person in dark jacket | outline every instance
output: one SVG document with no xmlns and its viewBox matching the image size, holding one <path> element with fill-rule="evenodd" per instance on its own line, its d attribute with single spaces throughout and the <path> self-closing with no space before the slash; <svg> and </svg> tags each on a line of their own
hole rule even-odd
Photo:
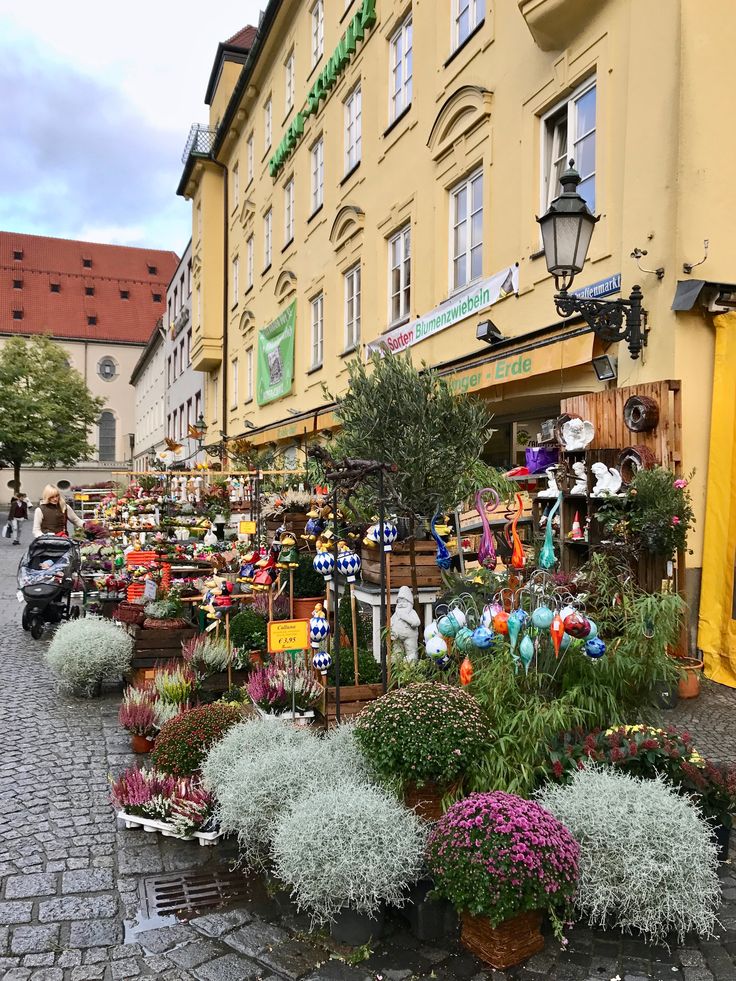
<svg viewBox="0 0 736 981">
<path fill-rule="evenodd" d="M 11 500 L 8 518 L 13 530 L 13 545 L 20 545 L 20 539 L 22 523 L 28 519 L 28 505 L 25 493 L 19 492 L 17 496 L 13 496 Z"/>
</svg>

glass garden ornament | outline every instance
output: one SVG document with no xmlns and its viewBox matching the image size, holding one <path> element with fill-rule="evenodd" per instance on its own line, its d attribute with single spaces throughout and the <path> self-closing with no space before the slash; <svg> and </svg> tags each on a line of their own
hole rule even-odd
<svg viewBox="0 0 736 981">
<path fill-rule="evenodd" d="M 560 646 L 560 652 L 563 653 L 567 650 L 572 642 L 573 638 L 569 634 L 565 633 L 562 638 Z"/>
<path fill-rule="evenodd" d="M 324 610 L 320 603 L 315 608 L 312 616 L 309 622 L 310 638 L 312 647 L 319 648 L 326 640 L 330 633 L 330 627 Z"/>
<path fill-rule="evenodd" d="M 324 674 L 328 671 L 332 664 L 332 659 L 329 653 L 324 650 L 317 650 L 313 657 L 312 662 L 314 669 Z"/>
<path fill-rule="evenodd" d="M 511 528 L 512 553 L 511 558 L 511 566 L 515 569 L 520 569 L 524 568 L 526 560 L 522 543 L 517 530 L 518 522 L 523 514 L 523 500 L 521 494 L 517 494 L 517 510 L 513 519 L 510 524 Z"/>
<path fill-rule="evenodd" d="M 520 621 L 514 610 L 508 617 L 506 624 L 506 628 L 509 639 L 510 646 L 512 654 L 515 652 L 519 636 L 522 626 Z"/>
<path fill-rule="evenodd" d="M 560 615 L 563 620 L 565 632 L 573 637 L 577 639 L 585 639 L 590 634 L 590 622 L 580 613 L 576 611 L 563 618 L 561 613 Z"/>
<path fill-rule="evenodd" d="M 444 639 L 438 634 L 425 641 L 425 651 L 428 657 L 435 659 L 439 659 L 447 656 L 447 645 Z"/>
<path fill-rule="evenodd" d="M 475 647 L 473 640 L 473 632 L 465 626 L 462 626 L 457 632 L 454 638 L 455 645 L 460 652 L 467 655 L 473 651 Z"/>
<path fill-rule="evenodd" d="M 541 630 L 549 629 L 553 621 L 554 615 L 553 611 L 546 606 L 541 606 L 533 611 L 531 618 L 533 626 Z"/>
<path fill-rule="evenodd" d="M 564 621 L 569 615 L 579 612 L 574 606 L 568 604 L 560 610 L 560 615 Z"/>
<path fill-rule="evenodd" d="M 344 542 L 338 542 L 338 548 L 337 567 L 339 572 L 346 577 L 348 583 L 354 583 L 362 565 L 360 557 Z"/>
<path fill-rule="evenodd" d="M 528 674 L 529 667 L 534 656 L 534 645 L 532 640 L 527 633 L 522 638 L 519 647 L 519 657 L 524 666 L 525 673 Z"/>
<path fill-rule="evenodd" d="M 323 542 L 317 542 L 317 552 L 313 559 L 313 567 L 316 572 L 323 576 L 326 582 L 331 582 L 335 566 L 335 558 L 333 554 Z"/>
<path fill-rule="evenodd" d="M 443 670 L 447 670 L 451 664 L 453 660 L 446 654 L 437 660 L 437 667 Z"/>
<path fill-rule="evenodd" d="M 587 640 L 584 646 L 585 652 L 587 655 L 593 659 L 597 659 L 603 656 L 606 650 L 606 644 L 598 637 Z"/>
<path fill-rule="evenodd" d="M 593 620 L 588 619 L 590 630 L 587 636 L 587 640 L 595 639 L 598 635 L 598 630 L 597 626 Z"/>
<path fill-rule="evenodd" d="M 482 650 L 490 647 L 493 642 L 493 633 L 486 625 L 481 625 L 473 631 L 473 643 L 475 647 Z"/>
<path fill-rule="evenodd" d="M 509 614 L 502 610 L 494 616 L 493 625 L 495 632 L 501 634 L 508 634 L 508 624 Z"/>
<path fill-rule="evenodd" d="M 452 560 L 451 554 L 444 541 L 440 536 L 436 529 L 437 520 L 443 518 L 441 514 L 436 514 L 431 518 L 430 533 L 436 544 L 436 549 L 435 560 L 438 567 L 443 570 L 449 570 Z"/>
<path fill-rule="evenodd" d="M 553 568 L 557 560 L 553 544 L 553 519 L 562 504 L 563 497 L 560 493 L 555 504 L 550 513 L 546 528 L 543 546 L 540 551 L 539 560 L 539 566 L 544 569 L 549 569 Z"/>
<path fill-rule="evenodd" d="M 433 637 L 441 636 L 440 635 L 438 627 L 436 620 L 432 620 L 424 629 L 424 637 L 425 641 L 429 641 Z"/>
<path fill-rule="evenodd" d="M 559 614 L 555 614 L 550 627 L 550 635 L 551 635 L 556 657 L 559 656 L 561 642 L 565 632 L 564 623 Z"/>
<path fill-rule="evenodd" d="M 450 638 L 455 636 L 460 628 L 465 626 L 466 622 L 465 614 L 459 609 L 455 608 L 439 619 L 438 624 L 438 628 L 440 633 L 443 637 Z"/>
<path fill-rule="evenodd" d="M 471 683 L 473 676 L 473 666 L 467 654 L 460 666 L 459 673 L 460 681 L 461 685 L 466 686 Z"/>
<path fill-rule="evenodd" d="M 522 627 L 526 625 L 530 618 L 529 614 L 525 609 L 519 608 L 515 611 L 515 615 L 519 621 Z"/>
<path fill-rule="evenodd" d="M 497 563 L 497 557 L 493 537 L 488 518 L 484 495 L 491 495 L 494 501 L 491 510 L 495 510 L 499 503 L 499 495 L 491 488 L 483 488 L 475 494 L 476 509 L 479 515 L 483 530 L 477 554 L 478 561 L 482 568 L 494 569 Z"/>
</svg>

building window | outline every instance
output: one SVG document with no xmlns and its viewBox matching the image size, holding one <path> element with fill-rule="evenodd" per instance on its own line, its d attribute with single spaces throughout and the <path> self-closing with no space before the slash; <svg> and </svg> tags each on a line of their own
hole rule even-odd
<svg viewBox="0 0 736 981">
<path fill-rule="evenodd" d="M 191 352 L 192 330 L 188 329 L 186 337 L 186 362 L 187 366 L 191 366 Z"/>
<path fill-rule="evenodd" d="M 167 359 L 167 386 L 170 386 L 172 381 L 172 358 L 170 355 Z"/>
<path fill-rule="evenodd" d="M 284 188 L 284 205 L 285 243 L 287 244 L 293 240 L 295 227 L 294 212 L 294 179 L 292 176 L 286 184 Z"/>
<path fill-rule="evenodd" d="M 397 323 L 408 318 L 410 314 L 411 276 L 411 227 L 407 225 L 392 237 L 389 241 L 389 261 L 390 323 Z"/>
<path fill-rule="evenodd" d="M 239 256 L 235 256 L 232 261 L 232 305 L 237 306 L 239 299 Z"/>
<path fill-rule="evenodd" d="M 483 21 L 485 17 L 485 0 L 453 0 L 454 16 L 454 43 L 456 48 L 461 46 L 469 36 Z"/>
<path fill-rule="evenodd" d="M 311 149 L 311 188 L 312 214 L 323 204 L 324 186 L 324 141 L 321 136 Z"/>
<path fill-rule="evenodd" d="M 13 320 L 23 320 L 23 311 L 19 309 L 13 309 L 12 316 Z"/>
<path fill-rule="evenodd" d="M 180 373 L 183 374 L 185 369 L 186 364 L 185 357 L 185 340 L 186 339 L 182 338 L 179 347 L 179 353 Z"/>
<path fill-rule="evenodd" d="M 450 242 L 451 265 L 450 276 L 450 289 L 457 290 L 482 276 L 483 226 L 483 180 L 482 171 L 478 171 L 451 191 Z"/>
<path fill-rule="evenodd" d="M 391 122 L 404 112 L 412 102 L 412 19 L 410 15 L 402 24 L 390 40 L 391 47 L 390 114 Z"/>
<path fill-rule="evenodd" d="M 245 401 L 247 402 L 253 399 L 254 380 L 253 375 L 253 347 L 246 348 L 246 386 Z"/>
<path fill-rule="evenodd" d="M 130 294 L 128 290 L 120 290 L 120 298 L 124 300 L 128 300 L 130 296 Z"/>
<path fill-rule="evenodd" d="M 179 307 L 179 300 L 178 287 L 175 287 L 173 297 L 173 311 L 175 316 L 177 315 Z"/>
<path fill-rule="evenodd" d="M 295 58 L 293 48 L 285 63 L 285 111 L 288 112 L 292 107 L 294 103 L 295 83 Z"/>
<path fill-rule="evenodd" d="M 195 425 L 198 425 L 199 421 L 202 417 L 202 413 L 201 392 L 197 392 L 195 395 Z"/>
<path fill-rule="evenodd" d="M 361 161 L 362 115 L 362 100 L 361 87 L 357 86 L 345 102 L 345 172 L 351 171 Z"/>
<path fill-rule="evenodd" d="M 212 384 L 213 404 L 212 408 L 213 420 L 218 420 L 219 404 L 219 375 L 215 374 L 212 378 Z"/>
<path fill-rule="evenodd" d="M 13 250 L 13 259 L 17 261 L 23 259 L 24 253 L 22 249 Z"/>
<path fill-rule="evenodd" d="M 96 315 L 91 315 L 87 317 L 87 322 L 88 326 L 96 326 L 98 321 Z"/>
<path fill-rule="evenodd" d="M 312 39 L 312 66 L 316 65 L 322 56 L 324 51 L 324 7 L 323 0 L 316 0 L 311 9 Z"/>
<path fill-rule="evenodd" d="M 239 386 L 239 369 L 238 358 L 234 358 L 231 363 L 231 375 L 232 379 L 231 394 L 231 401 L 230 403 L 231 409 L 237 409 L 238 404 Z"/>
<path fill-rule="evenodd" d="M 90 296 L 94 296 L 95 294 L 95 287 L 93 286 L 86 286 L 85 289 L 85 295 Z"/>
<path fill-rule="evenodd" d="M 14 279 L 13 282 L 13 289 L 21 290 L 23 287 L 23 280 L 21 279 Z M 53 285 L 52 283 L 52 289 L 53 287 L 54 283 Z"/>
<path fill-rule="evenodd" d="M 190 426 L 192 425 L 192 416 L 191 418 L 192 410 L 192 398 L 188 398 L 186 406 L 186 415 L 187 435 Z"/>
<path fill-rule="evenodd" d="M 264 271 L 270 267 L 272 262 L 272 209 L 269 209 L 264 216 Z"/>
<path fill-rule="evenodd" d="M 248 182 L 252 181 L 254 176 L 254 136 L 252 132 L 248 137 L 246 146 L 247 168 L 247 176 Z"/>
<path fill-rule="evenodd" d="M 240 196 L 239 173 L 239 167 L 236 161 L 232 168 L 232 192 L 233 198 L 232 207 L 237 208 Z"/>
<path fill-rule="evenodd" d="M 51 284 L 50 282 L 50 291 L 53 293 L 60 293 L 60 283 L 56 282 L 52 282 Z M 22 282 L 21 285 L 22 287 Z"/>
<path fill-rule="evenodd" d="M 92 259 L 90 258 L 83 258 L 82 260 L 82 264 L 83 268 L 92 268 Z"/>
<path fill-rule="evenodd" d="M 272 101 L 270 96 L 264 107 L 264 146 L 266 151 L 270 148 L 272 141 Z"/>
<path fill-rule="evenodd" d="M 197 235 L 199 241 L 202 237 L 202 214 L 201 203 L 198 203 L 196 211 L 197 213 Z"/>
<path fill-rule="evenodd" d="M 97 369 L 99 377 L 106 381 L 113 381 L 117 376 L 117 366 L 115 360 L 110 357 L 103 357 L 98 363 Z"/>
<path fill-rule="evenodd" d="M 573 159 L 582 179 L 576 191 L 585 199 L 590 211 L 595 212 L 596 190 L 596 80 L 589 80 L 581 86 L 563 103 L 557 106 L 543 117 L 543 182 L 542 207 L 545 212 L 551 201 L 561 193 L 560 176 L 566 169 L 568 160 Z"/>
<path fill-rule="evenodd" d="M 156 275 L 157 273 L 157 266 L 152 264 L 147 264 L 147 268 L 149 275 Z"/>
<path fill-rule="evenodd" d="M 100 416 L 98 422 L 98 457 L 100 461 L 107 462 L 115 461 L 116 457 L 116 420 L 114 414 L 110 411 L 103 411 Z"/>
<path fill-rule="evenodd" d="M 349 350 L 359 345 L 361 332 L 361 268 L 359 263 L 344 275 L 345 287 L 345 349 Z"/>
<path fill-rule="evenodd" d="M 154 293 L 153 292 L 152 297 L 153 302 L 157 303 L 161 303 L 162 301 L 162 294 L 158 293 Z"/>
<path fill-rule="evenodd" d="M 323 359 L 323 317 L 324 297 L 322 292 L 311 301 L 311 349 L 312 355 L 311 364 L 311 368 L 315 368 L 321 366 Z"/>
<path fill-rule="evenodd" d="M 182 403 L 179 410 L 179 428 L 178 435 L 181 440 L 184 436 L 185 412 L 184 404 Z"/>
<path fill-rule="evenodd" d="M 246 247 L 247 251 L 246 289 L 250 289 L 253 285 L 254 279 L 254 235 L 252 235 L 248 238 Z"/>
<path fill-rule="evenodd" d="M 175 348 L 173 352 L 173 379 L 175 380 L 178 376 L 178 349 Z"/>
<path fill-rule="evenodd" d="M 169 412 L 167 415 L 167 436 L 172 437 L 172 416 Z"/>
</svg>

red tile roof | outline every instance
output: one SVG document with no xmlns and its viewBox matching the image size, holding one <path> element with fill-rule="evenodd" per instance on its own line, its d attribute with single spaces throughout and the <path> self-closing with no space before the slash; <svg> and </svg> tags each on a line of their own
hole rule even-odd
<svg viewBox="0 0 736 981">
<path fill-rule="evenodd" d="M 257 28 L 251 25 L 246 26 L 224 42 L 222 43 L 226 46 L 237 47 L 249 50 L 252 46 L 257 33 Z"/>
<path fill-rule="evenodd" d="M 179 261 L 175 252 L 150 249 L 92 243 L 0 231 L 0 334 L 47 334 L 53 337 L 146 344 L 157 321 L 164 313 L 167 287 Z M 13 311 L 20 311 L 23 318 L 15 319 Z M 96 316 L 96 324 L 90 325 L 87 320 Z M 21 281 L 21 288 L 14 287 L 14 281 Z M 128 300 L 120 297 L 127 290 Z M 87 289 L 93 289 L 93 295 L 87 295 Z M 21 258 L 14 258 L 14 253 L 20 253 Z M 58 292 L 51 289 L 58 284 Z M 161 298 L 154 302 L 154 294 Z"/>
</svg>

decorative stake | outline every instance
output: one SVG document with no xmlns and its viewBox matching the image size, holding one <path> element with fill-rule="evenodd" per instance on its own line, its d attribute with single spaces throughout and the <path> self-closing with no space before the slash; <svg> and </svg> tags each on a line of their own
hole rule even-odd
<svg viewBox="0 0 736 981">
<path fill-rule="evenodd" d="M 482 535 L 478 550 L 478 561 L 481 566 L 490 570 L 494 569 L 497 563 L 497 556 L 483 495 L 492 495 L 494 502 L 491 508 L 492 512 L 498 507 L 500 500 L 496 491 L 492 488 L 483 488 L 476 493 L 475 497 L 476 507 L 483 529 Z"/>
<path fill-rule="evenodd" d="M 474 671 L 472 663 L 467 655 L 466 656 L 461 664 L 459 672 L 461 685 L 466 686 L 470 684 L 472 680 Z"/>
<path fill-rule="evenodd" d="M 560 647 L 565 631 L 564 626 L 564 622 L 559 614 L 555 614 L 550 627 L 550 632 L 552 639 L 555 652 L 555 658 L 559 657 Z"/>
<path fill-rule="evenodd" d="M 525 557 L 522 543 L 517 531 L 518 522 L 523 512 L 523 500 L 521 494 L 517 494 L 517 512 L 511 524 L 512 546 L 511 566 L 515 569 L 523 569 L 525 564 Z"/>
<path fill-rule="evenodd" d="M 437 520 L 443 516 L 436 514 L 431 518 L 430 529 L 430 533 L 437 546 L 435 560 L 438 567 L 443 570 L 449 570 L 452 559 L 448 548 L 436 529 Z"/>
<path fill-rule="evenodd" d="M 544 542 L 539 557 L 539 564 L 542 569 L 550 569 L 556 564 L 556 557 L 553 544 L 553 519 L 562 504 L 563 496 L 561 493 L 556 502 L 549 515 L 546 527 Z"/>
</svg>

